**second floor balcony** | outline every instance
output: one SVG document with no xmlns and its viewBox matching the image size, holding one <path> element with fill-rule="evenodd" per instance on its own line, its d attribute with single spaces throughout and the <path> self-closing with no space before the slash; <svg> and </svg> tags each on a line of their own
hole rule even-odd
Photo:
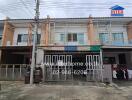
<svg viewBox="0 0 132 100">
<path fill-rule="evenodd" d="M 23 46 L 27 46 L 29 42 L 28 41 L 32 42 L 31 43 L 31 46 L 33 42 L 33 38 L 34 34 L 32 34 L 32 36 L 29 41 L 29 37 L 28 34 L 18 34 L 18 36 L 16 40 L 14 40 L 15 45 L 14 43 L 14 45 Z M 41 35 L 39 33 L 37 36 L 37 43 L 40 44 L 40 39 Z"/>
<path fill-rule="evenodd" d="M 99 33 L 99 40 L 101 45 L 106 45 L 119 46 L 132 46 L 132 40 L 128 40 L 128 38 L 127 34 L 123 33 Z"/>
</svg>

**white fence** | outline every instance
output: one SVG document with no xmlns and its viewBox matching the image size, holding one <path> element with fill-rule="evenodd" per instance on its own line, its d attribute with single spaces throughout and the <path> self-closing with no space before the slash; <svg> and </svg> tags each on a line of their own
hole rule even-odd
<svg viewBox="0 0 132 100">
<path fill-rule="evenodd" d="M 0 67 L 0 80 L 3 80 L 1 81 L 6 80 L 4 81 L 12 80 L 17 81 L 24 80 L 24 76 L 26 71 L 26 68 L 30 66 L 31 65 L 23 64 L 1 64 Z"/>
</svg>

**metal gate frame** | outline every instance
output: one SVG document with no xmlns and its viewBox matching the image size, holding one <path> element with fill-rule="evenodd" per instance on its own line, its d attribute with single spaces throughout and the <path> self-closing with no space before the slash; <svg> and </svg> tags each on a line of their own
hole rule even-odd
<svg viewBox="0 0 132 100">
<path fill-rule="evenodd" d="M 30 65 L 28 64 L 0 64 L 0 80 L 3 81 L 19 81 L 24 80 L 25 72 L 26 72 L 26 68 L 30 67 Z"/>
<path fill-rule="evenodd" d="M 73 71 L 72 60 L 72 55 L 60 55 L 54 54 L 56 55 L 44 55 L 44 61 L 43 59 L 44 65 L 44 74 L 45 72 L 44 77 L 44 81 L 69 81 L 73 80 L 73 76 L 72 71 Z"/>
<path fill-rule="evenodd" d="M 101 56 L 98 54 L 99 55 L 95 54 L 97 55 L 93 54 L 95 55 L 86 55 L 86 73 L 87 71 L 86 76 L 86 80 L 89 81 L 102 81 L 102 76 L 103 78 L 102 73 L 102 67 Z"/>
</svg>

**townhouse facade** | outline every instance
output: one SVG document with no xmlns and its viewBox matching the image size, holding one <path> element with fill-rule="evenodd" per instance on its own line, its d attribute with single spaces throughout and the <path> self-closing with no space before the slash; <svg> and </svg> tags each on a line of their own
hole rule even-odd
<svg viewBox="0 0 132 100">
<path fill-rule="evenodd" d="M 41 65 L 43 72 L 43 80 L 46 81 L 102 81 L 108 79 L 111 83 L 113 76 L 113 70 L 117 70 L 121 69 L 125 70 L 127 69 L 132 70 L 132 17 L 100 17 L 78 18 L 51 18 L 47 17 L 46 19 L 39 19 L 39 31 L 37 37 L 37 43 L 36 62 L 37 66 Z M 25 68 L 30 66 L 31 62 L 32 52 L 32 46 L 34 30 L 34 25 L 35 21 L 32 19 L 8 19 L 1 21 L 0 32 L 1 48 L 0 46 L 1 56 L 1 65 L 0 69 L 1 73 L 1 80 L 7 79 L 10 80 L 14 79 L 15 80 L 23 80 Z"/>
</svg>

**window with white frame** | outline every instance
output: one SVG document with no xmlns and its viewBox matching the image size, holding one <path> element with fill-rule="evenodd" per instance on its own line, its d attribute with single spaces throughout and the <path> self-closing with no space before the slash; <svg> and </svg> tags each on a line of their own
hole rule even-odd
<svg viewBox="0 0 132 100">
<path fill-rule="evenodd" d="M 28 40 L 28 34 L 18 34 L 17 42 L 27 42 Z M 39 40 L 37 40 L 39 44 L 40 42 L 40 34 L 36 35 L 39 37 L 37 39 Z M 32 38 L 31 38 L 33 42 L 33 38 L 34 34 L 32 34 Z"/>
<path fill-rule="evenodd" d="M 60 34 L 60 41 L 63 42 L 78 42 L 80 44 L 84 44 L 84 33 L 70 33 L 66 34 Z"/>
<path fill-rule="evenodd" d="M 99 33 L 99 38 L 101 43 L 104 44 L 109 43 L 109 34 L 107 33 Z"/>
<path fill-rule="evenodd" d="M 84 44 L 84 33 L 78 33 L 77 35 L 77 39 L 79 44 Z"/>
<path fill-rule="evenodd" d="M 123 33 L 112 33 L 113 42 L 116 43 L 123 43 L 124 41 Z"/>
<path fill-rule="evenodd" d="M 60 40 L 61 42 L 65 42 L 65 34 L 60 34 Z"/>
</svg>

